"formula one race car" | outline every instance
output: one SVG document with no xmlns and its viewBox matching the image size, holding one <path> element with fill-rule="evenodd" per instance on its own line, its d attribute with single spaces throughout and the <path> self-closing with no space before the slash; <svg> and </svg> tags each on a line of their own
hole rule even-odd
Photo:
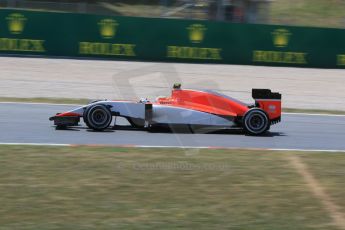
<svg viewBox="0 0 345 230">
<path fill-rule="evenodd" d="M 251 105 L 246 104 L 228 96 L 209 90 L 201 90 L 181 89 L 181 84 L 175 84 L 170 97 L 159 97 L 153 103 L 147 100 L 133 101 L 111 101 L 105 100 L 95 101 L 85 106 L 63 113 L 58 113 L 48 120 L 52 120 L 57 127 L 61 128 L 78 125 L 81 117 L 89 128 L 98 131 L 102 131 L 108 128 L 111 124 L 114 115 L 126 118 L 133 127 L 149 129 L 154 127 L 169 126 L 177 126 L 181 125 L 190 127 L 195 126 L 211 127 L 214 129 L 223 129 L 242 128 L 247 134 L 254 135 L 259 135 L 264 133 L 269 130 L 271 125 L 280 122 L 281 118 L 281 94 L 272 92 L 268 89 L 252 89 L 252 93 L 255 103 Z"/>
</svg>

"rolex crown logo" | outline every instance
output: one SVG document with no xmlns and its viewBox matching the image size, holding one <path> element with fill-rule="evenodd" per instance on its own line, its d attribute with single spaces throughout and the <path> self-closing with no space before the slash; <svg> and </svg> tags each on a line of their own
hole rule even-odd
<svg viewBox="0 0 345 230">
<path fill-rule="evenodd" d="M 275 46 L 280 48 L 285 47 L 288 45 L 291 33 L 287 30 L 285 29 L 278 29 L 273 32 L 272 33 L 273 38 L 273 42 Z"/>
<path fill-rule="evenodd" d="M 9 31 L 13 34 L 20 34 L 23 32 L 25 25 L 25 21 L 27 20 L 22 14 L 18 13 L 15 13 L 11 14 L 6 18 L 8 22 L 8 27 Z"/>
<path fill-rule="evenodd" d="M 206 27 L 201 24 L 192 24 L 187 28 L 189 32 L 189 39 L 194 43 L 199 43 L 203 41 L 205 35 Z"/>
<path fill-rule="evenodd" d="M 108 39 L 112 38 L 116 35 L 116 31 L 118 24 L 115 20 L 111 19 L 102 19 L 98 24 L 100 27 L 100 33 L 102 37 Z"/>
</svg>

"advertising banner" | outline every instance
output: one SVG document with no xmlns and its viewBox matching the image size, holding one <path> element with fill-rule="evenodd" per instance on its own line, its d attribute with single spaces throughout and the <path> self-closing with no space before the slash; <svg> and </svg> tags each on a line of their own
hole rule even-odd
<svg viewBox="0 0 345 230">
<path fill-rule="evenodd" d="M 258 65 L 310 67 L 329 68 L 345 68 L 345 30 L 267 25 L 241 24 L 205 21 L 149 18 L 129 17 L 116 17 L 80 14 L 41 12 L 14 10 L 8 10 L 2 9 L 0 13 L 0 54 L 19 55 L 33 55 L 92 58 L 176 62 L 216 63 Z"/>
</svg>

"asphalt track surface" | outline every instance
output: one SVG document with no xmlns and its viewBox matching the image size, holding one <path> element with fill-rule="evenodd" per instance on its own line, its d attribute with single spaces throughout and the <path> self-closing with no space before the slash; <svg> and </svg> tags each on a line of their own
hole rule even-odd
<svg viewBox="0 0 345 230">
<path fill-rule="evenodd" d="M 71 105 L 32 104 L 10 103 L 0 103 L 0 143 L 37 143 L 48 144 L 52 143 L 56 144 L 97 145 L 133 145 L 156 146 L 195 147 L 219 147 L 242 148 L 287 149 L 314 150 L 338 150 L 345 151 L 345 116 L 312 115 L 302 114 L 284 114 L 282 118 L 282 122 L 271 127 L 271 131 L 264 136 L 248 136 L 238 131 L 228 131 L 209 134 L 199 133 L 172 133 L 168 131 L 156 132 L 150 132 L 126 128 L 125 127 L 104 132 L 95 132 L 88 129 L 82 121 L 80 126 L 67 130 L 56 130 L 52 123 L 48 118 L 58 112 L 62 112 L 75 108 L 75 106 Z M 119 123 L 123 122 L 119 119 Z"/>
</svg>

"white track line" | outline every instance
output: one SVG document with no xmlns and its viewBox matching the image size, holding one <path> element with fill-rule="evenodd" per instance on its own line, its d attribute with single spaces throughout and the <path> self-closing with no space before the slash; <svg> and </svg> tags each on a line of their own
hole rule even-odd
<svg viewBox="0 0 345 230">
<path fill-rule="evenodd" d="M 49 146 L 72 147 L 102 147 L 125 148 L 165 148 L 188 149 L 213 149 L 236 150 L 240 150 L 263 151 L 285 151 L 308 152 L 327 152 L 331 153 L 344 152 L 345 154 L 345 149 L 335 150 L 337 149 L 296 149 L 290 148 L 292 149 L 278 148 L 252 148 L 230 147 L 208 146 L 166 146 L 144 145 L 118 145 L 96 144 L 69 144 L 47 143 L 12 143 L 0 142 L 0 145 L 7 146 L 5 145 L 12 146 L 20 145 L 29 146 Z"/>
<path fill-rule="evenodd" d="M 41 105 L 58 106 L 83 106 L 80 104 L 69 104 L 57 103 L 53 103 L 37 102 L 0 102 L 0 104 L 15 104 L 24 105 L 22 104 L 31 105 Z"/>
<path fill-rule="evenodd" d="M 0 143 L 0 145 L 5 145 L 14 146 L 18 145 L 31 146 L 59 146 L 66 147 L 73 146 L 69 144 L 65 144 L 49 143 Z"/>
<path fill-rule="evenodd" d="M 339 117 L 345 117 L 345 115 L 339 114 L 328 114 L 324 113 L 326 114 L 310 113 L 296 113 L 284 112 L 281 114 L 296 115 L 312 116 L 324 116 Z"/>
<path fill-rule="evenodd" d="M 58 106 L 82 106 L 84 105 L 76 104 L 69 104 L 51 103 L 47 103 L 41 102 L 43 103 L 37 102 L 0 102 L 0 104 L 19 104 L 36 105 L 41 105 Z M 298 115 L 309 116 L 326 116 L 341 117 L 345 117 L 345 115 L 337 114 L 330 114 L 324 113 L 326 114 L 310 113 L 303 113 L 283 112 L 282 114 Z"/>
</svg>

